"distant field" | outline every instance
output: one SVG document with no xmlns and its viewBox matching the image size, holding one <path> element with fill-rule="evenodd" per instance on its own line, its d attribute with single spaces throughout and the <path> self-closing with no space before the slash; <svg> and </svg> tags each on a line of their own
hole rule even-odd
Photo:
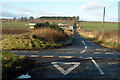
<svg viewBox="0 0 120 80">
<path fill-rule="evenodd" d="M 19 34 L 29 32 L 28 28 L 29 30 L 29 26 L 27 22 L 8 22 L 10 23 L 6 22 L 3 22 L 2 25 L 2 34 Z"/>
<path fill-rule="evenodd" d="M 80 27 L 81 27 L 86 30 L 94 30 L 101 31 L 103 24 L 101 23 L 91 23 L 93 22 L 89 23 L 85 22 L 80 22 Z M 114 23 L 115 24 L 111 23 L 105 23 L 104 26 L 104 30 L 107 31 L 113 31 L 118 30 L 118 24 Z"/>
<path fill-rule="evenodd" d="M 3 22 L 2 25 L 2 29 L 27 29 L 29 26 L 27 22 L 8 22 L 10 23 L 6 22 Z"/>
</svg>

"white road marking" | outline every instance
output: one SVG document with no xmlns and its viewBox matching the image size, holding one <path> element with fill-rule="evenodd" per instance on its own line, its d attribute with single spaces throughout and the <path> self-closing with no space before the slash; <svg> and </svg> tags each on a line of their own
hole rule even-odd
<svg viewBox="0 0 120 80">
<path fill-rule="evenodd" d="M 40 52 L 38 51 L 30 51 L 33 52 Z"/>
<path fill-rule="evenodd" d="M 59 49 L 62 50 L 72 50 L 70 49 Z"/>
<path fill-rule="evenodd" d="M 52 62 L 52 63 L 63 75 L 67 75 L 69 73 L 73 70 L 80 65 L 80 62 Z M 66 70 L 59 66 L 58 63 L 61 64 L 75 64 Z"/>
<path fill-rule="evenodd" d="M 107 63 L 110 65 L 119 64 L 115 62 L 116 63 Z"/>
<path fill-rule="evenodd" d="M 53 56 L 41 56 L 44 57 L 55 57 Z"/>
<path fill-rule="evenodd" d="M 113 53 L 107 52 L 104 54 L 115 54 Z"/>
<path fill-rule="evenodd" d="M 80 57 L 78 58 L 82 58 L 84 57 Z"/>
<path fill-rule="evenodd" d="M 40 57 L 37 55 L 30 55 L 30 57 Z"/>
<path fill-rule="evenodd" d="M 102 52 L 94 52 L 94 54 L 102 54 Z"/>
<path fill-rule="evenodd" d="M 30 52 L 28 51 L 18 51 L 21 52 Z"/>
<path fill-rule="evenodd" d="M 82 39 L 83 44 L 86 45 L 84 41 Z"/>
<path fill-rule="evenodd" d="M 65 52 L 68 53 L 72 53 L 70 52 Z"/>
<path fill-rule="evenodd" d="M 92 57 L 90 57 L 90 58 L 97 68 L 99 70 L 100 74 L 104 74 L 104 73 L 103 71 L 100 67 Z"/>
<path fill-rule="evenodd" d="M 9 51 L 12 52 L 20 52 L 18 51 Z"/>
<path fill-rule="evenodd" d="M 84 50 L 79 53 L 83 53 L 87 50 Z"/>
<path fill-rule="evenodd" d="M 74 52 L 54 52 L 57 53 L 76 53 Z"/>
<path fill-rule="evenodd" d="M 73 56 L 59 56 L 59 58 L 71 58 L 75 56 Z"/>
<path fill-rule="evenodd" d="M 87 47 L 85 41 L 82 40 L 83 43 L 85 47 L 85 49 L 79 53 L 84 53 L 87 49 Z"/>
<path fill-rule="evenodd" d="M 87 49 L 87 46 L 85 46 L 85 49 Z"/>
</svg>

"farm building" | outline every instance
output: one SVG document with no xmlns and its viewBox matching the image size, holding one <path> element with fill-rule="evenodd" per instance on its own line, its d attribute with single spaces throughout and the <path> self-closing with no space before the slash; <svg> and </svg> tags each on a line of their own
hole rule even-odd
<svg viewBox="0 0 120 80">
<path fill-rule="evenodd" d="M 73 26 L 69 26 L 69 29 L 73 29 Z"/>
<path fill-rule="evenodd" d="M 29 26 L 32 30 L 36 24 L 37 23 L 29 23 Z"/>
<path fill-rule="evenodd" d="M 57 25 L 62 27 L 64 26 L 67 26 L 67 24 L 60 23 Z"/>
</svg>

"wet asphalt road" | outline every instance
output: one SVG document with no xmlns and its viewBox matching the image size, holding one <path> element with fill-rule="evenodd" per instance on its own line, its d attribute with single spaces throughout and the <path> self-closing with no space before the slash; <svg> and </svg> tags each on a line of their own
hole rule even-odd
<svg viewBox="0 0 120 80">
<path fill-rule="evenodd" d="M 119 76 L 120 66 L 120 60 L 119 56 L 120 56 L 119 52 L 102 47 L 80 36 L 79 36 L 77 32 L 74 34 L 74 38 L 71 44 L 71 45 L 68 46 L 63 48 L 55 49 L 44 50 L 30 51 L 10 51 L 18 55 L 25 55 L 30 59 L 36 62 L 28 69 L 28 72 L 31 77 L 30 79 L 33 80 L 38 80 L 55 79 L 64 80 L 68 79 L 81 80 L 102 80 L 116 80 L 120 79 Z"/>
</svg>

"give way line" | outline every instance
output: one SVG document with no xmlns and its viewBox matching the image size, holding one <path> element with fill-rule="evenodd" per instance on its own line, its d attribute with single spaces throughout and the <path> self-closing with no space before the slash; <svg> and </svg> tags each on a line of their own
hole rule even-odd
<svg viewBox="0 0 120 80">
<path fill-rule="evenodd" d="M 101 75 L 104 74 L 103 70 L 102 70 L 95 60 L 91 57 L 90 58 L 91 60 L 95 65 L 99 71 Z"/>
<path fill-rule="evenodd" d="M 50 62 L 64 75 L 66 75 L 76 68 L 80 65 L 80 62 Z M 101 75 L 105 74 L 98 64 L 97 63 L 92 57 L 90 57 L 87 59 L 91 59 L 92 63 L 93 62 L 100 73 Z M 71 64 L 75 64 L 66 70 L 60 66 L 58 65 L 60 64 L 69 64 L 67 65 Z"/>
</svg>

